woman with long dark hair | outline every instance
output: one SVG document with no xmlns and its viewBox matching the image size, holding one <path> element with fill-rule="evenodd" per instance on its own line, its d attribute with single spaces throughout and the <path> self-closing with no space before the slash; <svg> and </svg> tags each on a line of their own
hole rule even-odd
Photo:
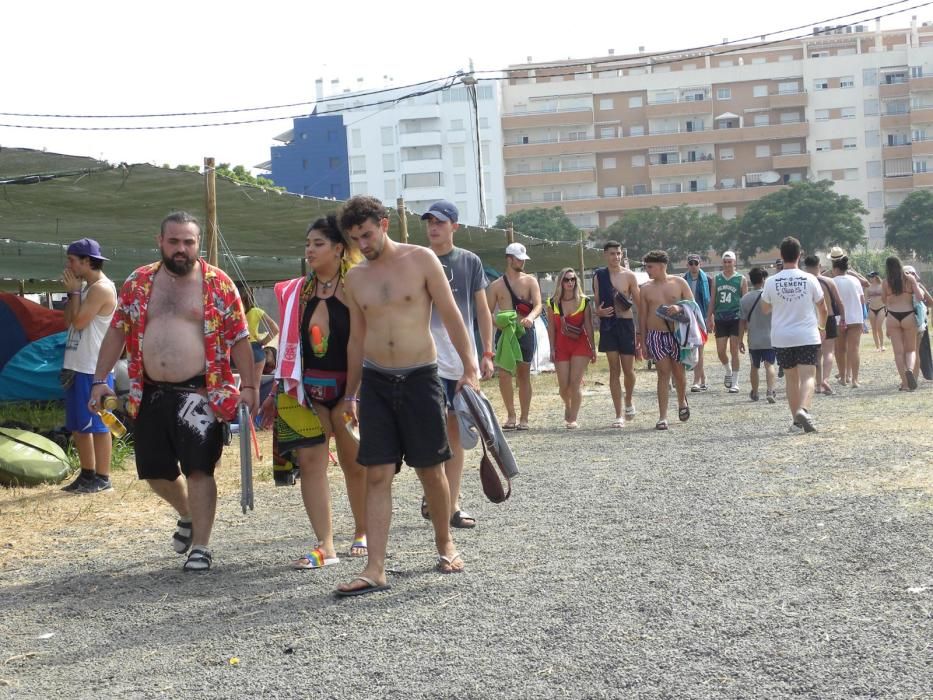
<svg viewBox="0 0 933 700">
<path fill-rule="evenodd" d="M 341 232 L 334 215 L 316 220 L 309 228 L 306 235 L 305 256 L 311 271 L 307 277 L 285 281 L 275 285 L 282 323 L 279 359 L 276 374 L 278 391 L 263 403 L 263 425 L 275 424 L 279 453 L 299 467 L 302 498 L 318 544 L 291 564 L 295 569 L 316 569 L 339 562 L 334 543 L 328 476 L 330 436 L 335 437 L 339 462 L 343 471 L 355 526 L 353 542 L 349 551 L 351 558 L 368 554 L 365 531 L 365 472 L 356 460 L 358 444 L 345 425 L 345 420 L 339 409 L 344 393 L 347 369 L 347 349 L 350 333 L 350 318 L 342 286 L 348 270 L 361 259 L 359 252 Z"/>
<path fill-rule="evenodd" d="M 894 255 L 885 260 L 886 278 L 883 284 L 882 299 L 887 310 L 886 330 L 890 339 L 896 366 L 901 380 L 900 391 L 914 391 L 917 387 L 917 381 L 913 371 L 917 346 L 917 319 L 913 306 L 918 290 L 914 279 L 905 273 L 900 259 Z"/>
</svg>

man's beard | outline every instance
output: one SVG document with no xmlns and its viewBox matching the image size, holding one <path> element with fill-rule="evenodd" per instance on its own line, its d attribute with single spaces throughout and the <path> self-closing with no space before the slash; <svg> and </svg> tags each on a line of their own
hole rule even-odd
<svg viewBox="0 0 933 700">
<path fill-rule="evenodd" d="M 169 257 L 162 253 L 162 260 L 165 267 L 171 274 L 178 276 L 186 276 L 194 268 L 195 260 L 184 255 L 184 262 L 180 262 L 174 258 Z"/>
</svg>

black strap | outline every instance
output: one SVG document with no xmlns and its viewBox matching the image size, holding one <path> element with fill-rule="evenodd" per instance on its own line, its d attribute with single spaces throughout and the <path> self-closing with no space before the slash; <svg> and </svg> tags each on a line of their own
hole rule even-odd
<svg viewBox="0 0 933 700">
<path fill-rule="evenodd" d="M 755 300 L 750 310 L 746 319 L 747 322 L 750 322 L 751 316 L 759 302 L 764 291 L 760 289 L 758 297 Z"/>
</svg>

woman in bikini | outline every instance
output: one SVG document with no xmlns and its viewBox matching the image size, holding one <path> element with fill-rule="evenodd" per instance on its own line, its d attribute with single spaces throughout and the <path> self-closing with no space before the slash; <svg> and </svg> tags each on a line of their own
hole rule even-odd
<svg viewBox="0 0 933 700">
<path fill-rule="evenodd" d="M 883 284 L 882 300 L 887 310 L 886 330 L 893 349 L 895 363 L 901 380 L 900 391 L 914 391 L 917 387 L 917 381 L 913 371 L 917 346 L 917 320 L 913 304 L 918 292 L 917 285 L 911 276 L 904 273 L 901 261 L 895 255 L 886 259 L 886 278 Z"/>
<path fill-rule="evenodd" d="M 551 359 L 555 365 L 560 394 L 565 406 L 564 418 L 567 429 L 577 429 L 577 419 L 582 400 L 582 381 L 588 364 L 596 361 L 593 327 L 588 298 L 582 294 L 579 280 L 573 268 L 563 268 L 557 278 L 557 287 L 547 306 L 549 339 L 551 348 Z"/>
<path fill-rule="evenodd" d="M 311 272 L 308 277 L 280 283 L 276 288 L 282 322 L 282 353 L 277 371 L 278 393 L 267 398 L 262 407 L 263 425 L 275 424 L 279 453 L 299 466 L 302 499 L 318 543 L 309 553 L 292 562 L 295 569 L 316 569 L 339 562 L 334 543 L 328 472 L 330 436 L 335 438 L 339 462 L 343 471 L 354 522 L 354 538 L 348 554 L 352 557 L 364 557 L 368 554 L 365 531 L 365 472 L 356 460 L 358 444 L 347 428 L 338 407 L 343 397 L 347 370 L 347 347 L 350 331 L 349 311 L 345 303 L 343 284 L 347 272 L 361 257 L 340 232 L 335 216 L 316 220 L 307 231 L 305 253 Z"/>
<path fill-rule="evenodd" d="M 868 274 L 869 287 L 864 292 L 867 301 L 872 334 L 876 350 L 885 351 L 884 340 L 885 306 L 882 298 L 883 290 L 883 284 L 880 275 L 874 271 Z"/>
</svg>

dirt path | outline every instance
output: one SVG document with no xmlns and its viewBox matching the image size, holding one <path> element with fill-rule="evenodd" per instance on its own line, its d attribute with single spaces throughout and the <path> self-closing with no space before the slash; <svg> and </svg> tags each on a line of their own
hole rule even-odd
<svg viewBox="0 0 933 700">
<path fill-rule="evenodd" d="M 553 376 L 538 377 L 531 431 L 511 438 L 522 472 L 512 500 L 499 507 L 482 501 L 474 453 L 469 456 L 463 496 L 480 523 L 475 531 L 455 533 L 469 572 L 452 577 L 436 574 L 429 525 L 418 516 L 419 489 L 410 469 L 397 478 L 391 538 L 392 591 L 357 600 L 337 601 L 331 591 L 362 568 L 349 558 L 321 572 L 292 572 L 286 562 L 307 549 L 312 537 L 297 488 L 274 488 L 266 467 L 256 478 L 256 512 L 241 515 L 235 453 L 224 458 L 214 547 L 216 569 L 206 576 L 184 575 L 168 544 L 174 517 L 125 471 L 116 475 L 116 494 L 74 498 L 51 488 L 0 492 L 0 697 L 461 697 L 568 698 L 933 697 L 933 462 L 933 386 L 927 381 L 913 395 L 895 392 L 892 360 L 863 346 L 865 386 L 816 400 L 820 434 L 792 436 L 782 389 L 776 406 L 725 393 L 715 366 L 710 393 L 690 396 L 694 417 L 664 433 L 655 432 L 654 374 L 639 371 L 634 423 L 613 432 L 604 364 L 588 376 L 580 431 L 564 430 Z M 334 467 L 332 481 L 338 548 L 346 549 L 353 532 L 343 488 Z"/>
</svg>

